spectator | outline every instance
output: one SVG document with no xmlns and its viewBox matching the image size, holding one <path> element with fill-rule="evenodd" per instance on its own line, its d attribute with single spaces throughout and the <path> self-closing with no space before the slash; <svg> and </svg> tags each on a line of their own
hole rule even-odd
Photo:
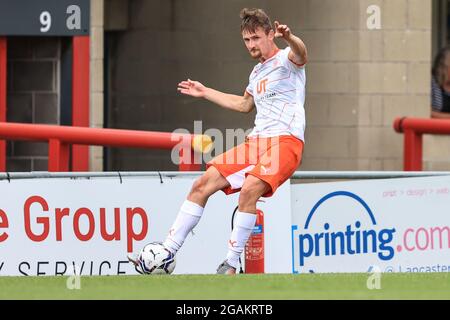
<svg viewBox="0 0 450 320">
<path fill-rule="evenodd" d="M 441 49 L 437 55 L 434 60 L 432 69 L 431 92 L 431 118 L 450 118 L 450 45 Z"/>
</svg>

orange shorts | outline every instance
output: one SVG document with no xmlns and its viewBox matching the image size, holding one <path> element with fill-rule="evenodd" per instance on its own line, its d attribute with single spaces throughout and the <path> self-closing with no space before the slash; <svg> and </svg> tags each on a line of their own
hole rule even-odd
<svg viewBox="0 0 450 320">
<path fill-rule="evenodd" d="M 269 197 L 273 195 L 278 187 L 284 183 L 295 171 L 301 163 L 303 148 L 303 142 L 299 139 L 291 135 L 283 135 L 281 136 L 265 138 L 257 137 L 247 137 L 245 142 L 217 156 L 207 163 L 207 168 L 214 166 L 226 179 L 231 185 L 221 190 L 227 194 L 231 194 L 240 191 L 247 175 L 252 175 L 264 181 L 270 185 L 271 190 L 262 196 Z"/>
</svg>

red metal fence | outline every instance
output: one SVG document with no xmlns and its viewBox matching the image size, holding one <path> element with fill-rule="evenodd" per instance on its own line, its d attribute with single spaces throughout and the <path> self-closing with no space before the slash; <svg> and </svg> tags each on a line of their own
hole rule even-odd
<svg viewBox="0 0 450 320">
<path fill-rule="evenodd" d="M 201 167 L 201 161 L 198 156 L 202 150 L 203 144 L 193 143 L 196 136 L 189 134 L 181 134 L 165 132 L 155 132 L 115 129 L 108 129 L 66 126 L 31 124 L 0 122 L 0 139 L 9 140 L 46 141 L 49 143 L 49 152 L 48 171 L 58 172 L 59 171 L 69 171 L 71 164 L 73 169 L 77 169 L 77 157 L 72 157 L 72 164 L 70 162 L 70 145 L 80 145 L 87 146 L 92 145 L 116 147 L 146 148 L 153 149 L 168 149 L 179 148 L 179 171 L 200 171 Z M 5 168 L 5 163 L 0 163 L 0 168 Z M 204 136 L 200 136 L 202 142 Z"/>
<path fill-rule="evenodd" d="M 396 132 L 403 133 L 404 135 L 404 171 L 422 171 L 423 143 L 423 134 L 450 135 L 450 120 L 446 119 L 415 118 L 410 118 L 404 117 L 402 118 L 396 118 L 393 125 Z"/>
<path fill-rule="evenodd" d="M 7 75 L 7 44 L 6 37 L 0 37 L 0 122 L 6 121 L 6 105 Z M 5 171 L 6 155 L 6 145 L 5 141 L 0 140 L 0 171 Z"/>
</svg>

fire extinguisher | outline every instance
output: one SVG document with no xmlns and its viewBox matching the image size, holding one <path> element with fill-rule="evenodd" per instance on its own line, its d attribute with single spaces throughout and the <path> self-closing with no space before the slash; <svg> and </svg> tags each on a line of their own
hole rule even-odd
<svg viewBox="0 0 450 320">
<path fill-rule="evenodd" d="M 264 215 L 262 210 L 257 209 L 256 214 L 256 222 L 253 230 L 246 244 L 244 252 L 245 256 L 245 273 L 264 273 Z M 238 208 L 237 206 L 233 212 L 232 219 L 232 230 L 233 226 L 234 216 Z M 243 273 L 242 267 L 242 263 L 240 263 L 241 266 L 240 273 Z"/>
<path fill-rule="evenodd" d="M 245 273 L 264 273 L 264 215 L 261 210 L 257 209 L 256 212 L 257 216 L 255 225 L 253 230 L 245 247 Z"/>
</svg>

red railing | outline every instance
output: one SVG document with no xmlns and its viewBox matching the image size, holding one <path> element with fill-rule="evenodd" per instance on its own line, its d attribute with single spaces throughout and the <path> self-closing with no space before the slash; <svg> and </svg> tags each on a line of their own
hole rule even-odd
<svg viewBox="0 0 450 320">
<path fill-rule="evenodd" d="M 92 145 L 116 147 L 146 148 L 153 149 L 171 149 L 175 147 L 179 148 L 179 171 L 199 171 L 201 168 L 201 158 L 198 156 L 204 148 L 204 137 L 209 142 L 209 137 L 200 135 L 183 134 L 163 132 L 155 132 L 115 129 L 108 129 L 50 125 L 11 123 L 0 122 L 0 139 L 9 140 L 46 141 L 49 143 L 48 157 L 48 171 L 58 172 L 61 171 L 69 171 L 70 151 L 70 145 Z M 75 167 L 72 161 L 72 167 Z"/>
<path fill-rule="evenodd" d="M 7 82 L 7 44 L 6 37 L 0 35 L 0 122 L 6 121 L 6 112 Z M 5 171 L 6 155 L 6 145 L 5 141 L 0 140 L 0 171 Z"/>
<path fill-rule="evenodd" d="M 404 118 L 396 118 L 393 125 L 396 132 L 403 133 L 404 135 L 404 171 L 422 171 L 422 158 L 423 154 L 422 150 L 423 142 L 423 134 L 450 135 L 450 120 L 444 119 L 414 118 L 402 117 Z"/>
<path fill-rule="evenodd" d="M 78 127 L 89 127 L 89 116 L 90 106 L 89 102 L 90 96 L 90 37 L 86 36 L 74 36 L 72 39 L 73 54 L 72 67 L 72 120 L 71 125 Z M 73 157 L 72 168 L 73 171 L 83 171 L 89 169 L 89 150 L 88 146 L 73 145 L 72 150 L 72 159 Z"/>
</svg>

